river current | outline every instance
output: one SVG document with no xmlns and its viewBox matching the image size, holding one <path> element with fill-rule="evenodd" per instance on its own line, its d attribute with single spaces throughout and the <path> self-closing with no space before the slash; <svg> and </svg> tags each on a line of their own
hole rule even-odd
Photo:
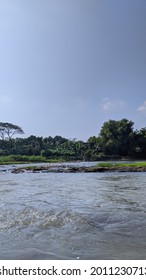
<svg viewBox="0 0 146 280">
<path fill-rule="evenodd" d="M 146 173 L 120 173 L 116 172 L 106 173 L 31 173 L 12 174 L 9 169 L 12 167 L 0 167 L 0 259 L 69 259 L 146 259 Z"/>
</svg>

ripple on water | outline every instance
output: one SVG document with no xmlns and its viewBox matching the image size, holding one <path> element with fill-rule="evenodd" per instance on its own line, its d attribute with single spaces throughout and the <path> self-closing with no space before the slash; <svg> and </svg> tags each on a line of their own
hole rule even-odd
<svg viewBox="0 0 146 280">
<path fill-rule="evenodd" d="M 0 258 L 21 259 L 46 259 L 75 259 L 78 257 L 82 259 L 107 259 L 132 258 L 134 259 L 146 257 L 145 251 L 146 247 L 146 187 L 146 174 L 113 174 L 102 174 L 16 174 L 12 174 L 2 175 L 2 179 L 0 182 L 0 241 L 1 247 L 0 254 Z"/>
</svg>

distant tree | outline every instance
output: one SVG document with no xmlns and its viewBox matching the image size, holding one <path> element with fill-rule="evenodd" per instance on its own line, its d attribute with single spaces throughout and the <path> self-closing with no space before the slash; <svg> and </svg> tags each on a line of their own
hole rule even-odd
<svg viewBox="0 0 146 280">
<path fill-rule="evenodd" d="M 0 136 L 2 139 L 3 141 L 6 137 L 10 140 L 15 134 L 24 134 L 24 132 L 21 127 L 18 126 L 10 123 L 6 123 L 0 122 Z"/>
<path fill-rule="evenodd" d="M 136 157 L 146 157 L 146 127 L 142 128 L 138 131 L 135 132 L 135 153 Z"/>
<path fill-rule="evenodd" d="M 133 128 L 133 122 L 126 119 L 119 120 L 121 121 L 110 120 L 104 123 L 102 127 L 99 135 L 101 142 L 101 147 L 104 154 L 113 155 L 119 155 L 123 156 L 128 155 L 132 152 L 133 146 L 134 135 Z"/>
<path fill-rule="evenodd" d="M 89 145 L 89 147 L 98 151 L 100 151 L 100 138 L 95 136 L 91 136 L 88 140 L 87 142 Z"/>
</svg>

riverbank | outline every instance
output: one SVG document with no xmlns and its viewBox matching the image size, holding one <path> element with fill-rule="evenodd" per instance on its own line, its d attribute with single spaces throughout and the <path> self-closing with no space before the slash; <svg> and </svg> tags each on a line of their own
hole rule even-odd
<svg viewBox="0 0 146 280">
<path fill-rule="evenodd" d="M 34 156 L 18 155 L 9 155 L 7 156 L 0 156 L 0 165 L 5 165 L 16 164 L 20 164 L 37 163 L 56 163 L 61 162 L 64 160 L 60 158 L 58 159 L 49 159 L 43 156 L 36 156 L 32 155 Z"/>
<path fill-rule="evenodd" d="M 30 155 L 32 156 L 24 155 L 9 155 L 5 156 L 0 156 L 0 165 L 20 164 L 43 163 L 53 163 L 72 162 L 84 162 L 82 161 L 90 162 L 94 162 L 91 160 L 85 160 L 87 159 L 82 160 L 78 158 L 62 158 L 64 157 L 49 158 L 44 156 L 38 155 Z M 134 158 L 115 156 L 103 156 L 105 157 L 97 158 L 96 161 L 102 162 L 119 161 L 131 161 L 135 160 Z M 137 160 L 139 160 L 138 158 Z M 141 158 L 140 160 L 142 160 Z"/>
<path fill-rule="evenodd" d="M 95 166 L 88 167 L 84 166 L 79 166 L 67 165 L 61 164 L 63 165 L 51 165 L 29 166 L 15 168 L 11 170 L 11 172 L 16 174 L 25 172 L 34 173 L 38 172 L 47 173 L 78 173 L 105 172 L 146 172 L 146 162 L 128 163 L 108 163 L 104 162 L 106 163 L 100 163 Z"/>
</svg>

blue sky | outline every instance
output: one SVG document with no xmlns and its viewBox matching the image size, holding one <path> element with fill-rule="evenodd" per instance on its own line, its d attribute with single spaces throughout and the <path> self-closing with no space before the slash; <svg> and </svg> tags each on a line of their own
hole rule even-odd
<svg viewBox="0 0 146 280">
<path fill-rule="evenodd" d="M 134 121 L 136 130 L 146 126 L 146 0 L 140 0 L 16 0 L 0 0 L 0 121 L 13 123 L 22 127 L 26 137 L 33 135 L 45 137 L 59 135 L 70 139 L 75 138 L 85 140 L 94 135 L 98 135 L 103 122 L 113 119 L 117 120 L 124 118 Z"/>
</svg>

